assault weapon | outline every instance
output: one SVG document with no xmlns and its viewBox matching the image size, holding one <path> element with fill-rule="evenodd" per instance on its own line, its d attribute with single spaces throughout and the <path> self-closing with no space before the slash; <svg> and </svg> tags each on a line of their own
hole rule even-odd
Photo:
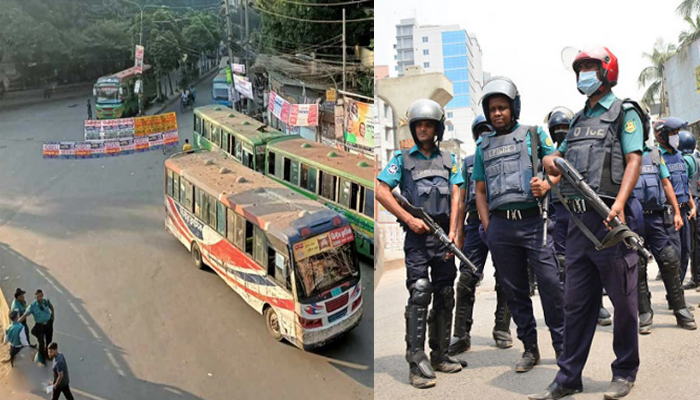
<svg viewBox="0 0 700 400">
<path fill-rule="evenodd" d="M 608 225 L 611 229 L 601 243 L 597 239 L 573 213 L 572 218 L 586 236 L 596 245 L 596 249 L 600 250 L 611 247 L 622 241 L 629 249 L 634 249 L 643 257 L 651 261 L 652 255 L 644 246 L 644 243 L 642 238 L 634 232 L 616 216 L 613 220 L 609 221 Z M 588 206 L 592 207 L 594 211 L 604 219 L 607 218 L 611 211 L 610 209 L 585 181 L 582 175 L 564 158 L 559 157 L 554 159 L 555 164 L 565 179 L 567 179 L 582 197 Z M 555 191 L 562 201 L 563 204 L 567 204 L 561 196 L 558 189 Z"/>
<path fill-rule="evenodd" d="M 454 254 L 469 270 L 473 277 L 477 272 L 477 269 L 474 265 L 449 238 L 442 228 L 426 213 L 423 208 L 413 206 L 404 196 L 396 192 L 392 192 L 392 194 L 400 206 L 405 209 L 408 213 L 414 217 L 422 220 L 428 227 L 432 236 L 436 238 L 446 247 L 449 252 Z"/>
</svg>

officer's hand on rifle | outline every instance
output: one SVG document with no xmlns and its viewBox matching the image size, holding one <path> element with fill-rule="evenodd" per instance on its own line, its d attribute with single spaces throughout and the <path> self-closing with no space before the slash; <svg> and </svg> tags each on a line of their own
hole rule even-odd
<svg viewBox="0 0 700 400">
<path fill-rule="evenodd" d="M 616 217 L 618 217 L 622 223 L 625 223 L 624 208 L 624 204 L 622 205 L 618 204 L 617 200 L 611 208 L 611 210 L 607 218 L 606 219 L 606 225 L 608 225 L 607 222 L 611 221 Z"/>
<path fill-rule="evenodd" d="M 407 222 L 408 227 L 415 233 L 418 234 L 423 234 L 429 232 L 430 230 L 426 223 L 422 221 L 423 220 L 411 216 Z"/>
<path fill-rule="evenodd" d="M 554 161 L 555 158 L 560 157 L 557 155 L 548 155 L 543 158 L 542 163 L 543 167 L 544 167 L 547 174 L 551 176 L 558 176 L 561 174 Z"/>
<path fill-rule="evenodd" d="M 533 177 L 530 182 L 531 188 L 532 194 L 533 192 L 534 197 L 539 198 L 545 196 L 550 189 L 550 185 L 546 181 L 541 179 L 538 177 Z"/>
<path fill-rule="evenodd" d="M 458 245 L 457 245 L 456 240 L 457 242 L 459 234 L 458 236 L 455 231 L 451 231 L 448 235 L 450 242 L 455 243 L 460 249 L 462 247 Z M 446 260 L 454 256 L 454 253 L 451 252 L 447 252 L 445 258 Z"/>
<path fill-rule="evenodd" d="M 694 219 L 696 216 L 697 212 L 696 207 L 692 207 L 689 212 L 688 217 L 690 219 Z"/>
<path fill-rule="evenodd" d="M 680 214 L 674 214 L 674 226 L 676 231 L 680 231 L 684 224 L 682 218 Z"/>
</svg>

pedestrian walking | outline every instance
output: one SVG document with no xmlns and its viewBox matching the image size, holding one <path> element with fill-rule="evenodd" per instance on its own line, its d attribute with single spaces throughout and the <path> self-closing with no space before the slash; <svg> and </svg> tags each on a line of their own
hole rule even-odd
<svg viewBox="0 0 700 400">
<path fill-rule="evenodd" d="M 10 344 L 10 351 L 9 351 L 11 367 L 14 367 L 14 360 L 17 354 L 25 347 L 29 346 L 27 339 L 27 332 L 24 326 L 18 321 L 19 315 L 17 311 L 14 310 L 10 312 L 9 317 L 11 321 L 11 325 L 6 328 L 5 332 L 4 343 Z"/>
<path fill-rule="evenodd" d="M 26 311 L 27 305 L 24 295 L 26 292 L 21 289 L 22 288 L 17 288 L 14 295 L 14 299 L 10 306 L 10 310 L 18 312 L 18 318 L 24 315 Z M 29 329 L 26 320 L 21 322 L 25 328 L 28 336 L 29 336 Z M 30 340 L 30 347 L 36 348 L 36 345 L 32 344 Z"/>
<path fill-rule="evenodd" d="M 454 283 L 456 276 L 455 261 L 440 241 L 428 234 L 429 228 L 422 220 L 414 217 L 401 207 L 390 192 L 398 185 L 409 202 L 418 207 L 422 207 L 429 216 L 447 232 L 450 240 L 459 243 L 458 224 L 460 187 L 464 182 L 454 156 L 439 146 L 443 138 L 445 116 L 444 111 L 438 103 L 429 99 L 422 99 L 414 102 L 409 108 L 407 114 L 409 126 L 415 145 L 410 149 L 398 151 L 377 178 L 379 182 L 376 198 L 387 210 L 397 217 L 406 232 L 404 247 L 407 277 L 406 281 L 409 297 L 405 312 L 406 324 L 406 359 L 409 364 L 409 381 L 415 388 L 429 388 L 436 384 L 435 371 L 448 373 L 461 372 L 463 364 L 448 355 L 454 304 Z M 430 360 L 425 353 L 426 321 L 429 327 Z M 432 311 L 427 315 L 432 297 Z"/>
<path fill-rule="evenodd" d="M 86 119 L 91 120 L 92 118 L 92 111 L 90 99 L 87 99 L 87 112 L 88 118 Z"/>
<path fill-rule="evenodd" d="M 569 228 L 566 240 L 566 258 L 564 348 L 558 362 L 559 370 L 551 384 L 542 392 L 528 397 L 535 400 L 556 399 L 583 391 L 582 372 L 589 354 L 596 328 L 603 286 L 614 306 L 613 345 L 616 359 L 612 364 L 612 381 L 603 396 L 607 399 L 616 399 L 626 396 L 634 385 L 639 365 L 637 298 L 637 253 L 620 243 L 599 251 L 586 234 L 594 235 L 599 242 L 609 232 L 598 213 L 588 206 L 569 182 L 564 180 L 559 184 L 561 192 L 567 197 L 567 207 L 580 223 Z M 648 125 L 648 118 L 638 105 L 631 101 L 618 99 L 611 90 L 617 83 L 619 70 L 617 57 L 605 47 L 598 47 L 578 52 L 573 63 L 579 92 L 587 97 L 584 108 L 575 115 L 565 139 L 557 152 L 545 158 L 544 164 L 549 175 L 559 177 L 560 173 L 554 161 L 555 157 L 565 157 L 582 176 L 584 180 L 611 209 L 607 221 L 619 217 L 624 223 L 626 215 L 633 230 L 633 218 L 641 214 L 641 204 L 631 195 L 640 173 L 645 129 Z"/>
<path fill-rule="evenodd" d="M 50 360 L 53 360 L 53 378 L 54 376 L 52 387 L 52 400 L 58 400 L 62 393 L 67 400 L 73 400 L 74 398 L 69 387 L 70 381 L 69 372 L 66 360 L 64 355 L 58 351 L 58 343 L 53 342 L 48 345 L 48 356 Z"/>
<path fill-rule="evenodd" d="M 24 315 L 20 318 L 20 322 L 24 322 L 30 314 L 34 317 L 35 324 L 30 333 L 38 339 L 39 349 L 35 361 L 43 366 L 46 362 L 48 355 L 46 349 L 46 345 L 52 341 L 53 335 L 53 324 L 55 316 L 55 311 L 53 306 L 49 299 L 45 298 L 42 290 L 38 289 L 35 293 L 35 299 L 26 310 Z"/>
</svg>

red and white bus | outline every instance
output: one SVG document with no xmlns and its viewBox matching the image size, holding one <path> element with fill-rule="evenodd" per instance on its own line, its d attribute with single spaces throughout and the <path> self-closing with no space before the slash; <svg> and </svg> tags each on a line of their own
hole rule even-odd
<svg viewBox="0 0 700 400">
<path fill-rule="evenodd" d="M 268 331 L 277 340 L 286 339 L 303 350 L 318 347 L 358 326 L 362 313 L 362 292 L 359 268 L 352 229 L 344 216 L 218 153 L 206 152 L 177 153 L 165 162 L 165 226 L 191 253 L 197 267 L 209 266 L 252 307 L 265 316 Z"/>
</svg>

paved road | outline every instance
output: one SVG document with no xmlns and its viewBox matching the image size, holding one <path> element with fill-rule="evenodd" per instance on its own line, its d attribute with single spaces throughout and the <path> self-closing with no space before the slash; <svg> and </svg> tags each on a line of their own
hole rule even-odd
<svg viewBox="0 0 700 400">
<path fill-rule="evenodd" d="M 80 140 L 85 99 L 77 98 L 0 113 L 0 283 L 7 297 L 19 286 L 31 292 L 41 287 L 56 306 L 56 339 L 70 362 L 71 381 L 82 399 L 247 399 L 258 398 L 297 399 L 322 395 L 328 398 L 349 399 L 370 398 L 373 390 L 373 300 L 366 289 L 362 324 L 336 345 L 316 353 L 302 352 L 291 345 L 275 343 L 268 335 L 263 318 L 250 308 L 214 273 L 193 269 L 188 251 L 163 228 L 163 164 L 165 157 L 160 151 L 106 159 L 86 160 L 42 160 L 40 143 L 45 140 Z M 191 111 L 177 117 L 181 138 L 191 137 L 193 123 Z M 206 81 L 197 87 L 199 106 L 209 102 L 210 83 Z M 362 267 L 364 288 L 372 288 L 372 270 L 367 262 Z M 180 107 L 175 102 L 167 112 Z"/>
<path fill-rule="evenodd" d="M 558 369 L 556 365 L 548 331 L 544 322 L 539 294 L 533 297 L 542 361 L 534 370 L 524 374 L 516 374 L 513 369 L 522 352 L 522 344 L 516 340 L 514 347 L 506 350 L 496 348 L 491 337 L 496 300 L 493 278 L 493 269 L 488 262 L 486 272 L 487 276 L 477 292 L 471 351 L 459 356 L 469 362 L 468 368 L 459 373 L 450 375 L 439 373 L 436 387 L 424 390 L 413 389 L 408 383 L 408 370 L 404 355 L 405 350 L 403 313 L 407 298 L 404 270 L 385 271 L 375 293 L 375 399 L 434 399 L 525 400 L 529 394 L 544 390 L 553 379 Z M 676 327 L 672 312 L 666 309 L 662 282 L 651 281 L 653 307 L 655 312 L 653 332 L 649 335 L 640 337 L 641 365 L 636 386 L 626 399 L 635 400 L 698 399 L 697 378 L 700 369 L 700 347 L 698 343 L 700 331 L 686 331 Z M 611 379 L 610 365 L 614 358 L 612 347 L 612 326 L 598 328 L 591 353 L 584 372 L 584 392 L 568 398 L 579 400 L 600 400 Z M 688 304 L 698 305 L 700 293 L 685 291 Z M 652 278 L 656 276 L 656 264 L 651 264 L 649 274 Z M 609 310 L 614 312 L 607 296 L 604 301 Z M 511 322 L 511 330 L 515 339 L 515 325 Z"/>
</svg>

